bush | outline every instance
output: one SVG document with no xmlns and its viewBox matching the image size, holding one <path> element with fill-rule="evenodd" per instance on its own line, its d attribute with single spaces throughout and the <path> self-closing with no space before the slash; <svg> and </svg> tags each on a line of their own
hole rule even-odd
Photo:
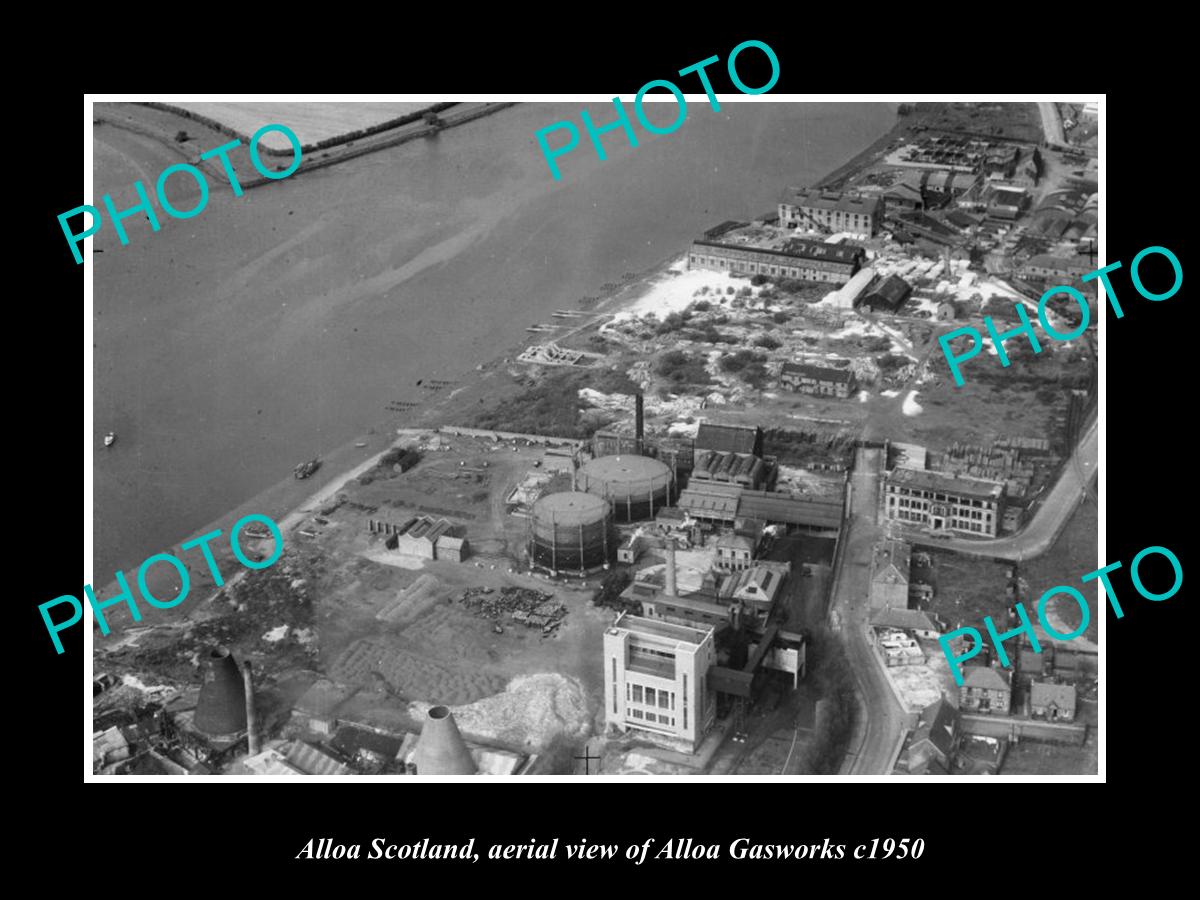
<svg viewBox="0 0 1200 900">
<path fill-rule="evenodd" d="M 707 385 L 712 383 L 712 379 L 705 367 L 703 359 L 694 356 L 681 350 L 674 350 L 666 353 L 661 356 L 656 367 L 656 373 L 667 379 L 675 385 Z"/>
<path fill-rule="evenodd" d="M 757 337 L 754 341 L 754 345 L 758 347 L 770 350 L 777 349 L 782 346 L 781 342 L 777 339 L 770 335 L 765 334 Z"/>
<path fill-rule="evenodd" d="M 734 295 L 735 293 L 735 289 L 733 286 L 729 286 L 726 291 L 727 295 Z"/>
<path fill-rule="evenodd" d="M 881 372 L 887 374 L 896 371 L 900 369 L 910 362 L 908 358 L 902 355 L 896 354 L 885 354 L 880 356 L 876 357 L 875 361 Z"/>
<path fill-rule="evenodd" d="M 751 284 L 754 286 L 760 286 L 767 283 L 768 279 L 765 275 L 760 274 L 756 274 L 751 277 Z"/>
<path fill-rule="evenodd" d="M 865 335 L 859 338 L 858 343 L 863 349 L 869 352 L 881 352 L 891 349 L 892 343 L 890 339 L 886 337 L 877 335 Z"/>
<path fill-rule="evenodd" d="M 179 143 L 185 142 L 189 140 L 189 136 L 187 132 L 183 130 L 181 130 L 176 133 L 174 140 Z"/>
<path fill-rule="evenodd" d="M 692 309 L 697 312 L 708 312 L 712 307 L 711 303 L 705 299 L 692 304 Z"/>
<path fill-rule="evenodd" d="M 789 320 L 790 316 L 787 312 L 779 311 L 774 313 L 772 317 L 774 321 L 779 324 L 785 323 Z"/>
</svg>

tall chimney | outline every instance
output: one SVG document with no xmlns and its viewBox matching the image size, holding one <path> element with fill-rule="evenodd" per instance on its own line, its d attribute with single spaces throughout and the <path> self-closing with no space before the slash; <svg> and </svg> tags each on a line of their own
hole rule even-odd
<svg viewBox="0 0 1200 900">
<path fill-rule="evenodd" d="M 667 540 L 666 551 L 667 549 L 665 576 L 665 596 L 677 597 L 676 574 L 675 543 L 673 538 Z"/>
<path fill-rule="evenodd" d="M 257 722 L 255 706 L 252 667 L 251 661 L 246 660 L 243 664 L 243 670 L 247 727 L 248 747 L 249 756 L 256 756 L 260 751 L 260 742 L 257 727 Z"/>
<path fill-rule="evenodd" d="M 635 401 L 635 423 L 636 451 L 639 455 L 643 453 L 644 433 L 644 396 L 640 391 L 636 394 Z"/>
</svg>

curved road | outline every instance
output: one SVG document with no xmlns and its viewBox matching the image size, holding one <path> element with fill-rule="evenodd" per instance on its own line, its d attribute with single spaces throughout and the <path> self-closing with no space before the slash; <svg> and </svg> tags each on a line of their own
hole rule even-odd
<svg viewBox="0 0 1200 900">
<path fill-rule="evenodd" d="M 1081 438 L 1071 458 L 1063 467 L 1060 477 L 1026 527 L 1016 534 L 1008 537 L 986 540 L 959 538 L 935 542 L 937 546 L 966 554 L 1018 560 L 1033 558 L 1047 551 L 1053 544 L 1083 496 L 1090 493 L 1090 484 L 1098 469 L 1098 421 L 1094 420 Z"/>
</svg>

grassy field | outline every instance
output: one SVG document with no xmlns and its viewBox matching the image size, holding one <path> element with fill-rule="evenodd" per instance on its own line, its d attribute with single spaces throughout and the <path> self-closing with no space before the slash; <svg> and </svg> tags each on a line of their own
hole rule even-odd
<svg viewBox="0 0 1200 900">
<path fill-rule="evenodd" d="M 1097 562 L 1098 530 L 1098 509 L 1089 497 L 1077 508 L 1052 548 L 1040 557 L 1025 563 L 1022 568 L 1022 575 L 1029 585 L 1027 608 L 1032 609 L 1041 595 L 1048 589 L 1057 585 L 1069 585 L 1080 589 L 1089 602 L 1091 610 L 1090 624 L 1082 637 L 1098 643 L 1098 618 L 1096 606 L 1097 582 L 1082 586 L 1080 579 L 1082 575 L 1093 571 L 1101 564 Z M 1081 615 L 1078 605 L 1072 598 L 1059 596 L 1050 601 L 1051 606 L 1064 623 L 1072 629 L 1078 627 Z"/>
<path fill-rule="evenodd" d="M 211 102 L 189 102 L 176 105 L 209 117 L 247 135 L 251 135 L 266 123 L 284 124 L 291 128 L 305 145 L 396 118 L 432 105 L 421 102 L 350 103 Z M 290 146 L 286 135 L 273 131 L 261 139 L 266 146 L 277 149 L 286 149 Z"/>
<path fill-rule="evenodd" d="M 1000 771 L 1000 775 L 1038 775 L 1093 774 L 1097 773 L 1097 759 L 1094 735 L 1081 747 L 1026 741 L 1010 746 Z"/>
</svg>

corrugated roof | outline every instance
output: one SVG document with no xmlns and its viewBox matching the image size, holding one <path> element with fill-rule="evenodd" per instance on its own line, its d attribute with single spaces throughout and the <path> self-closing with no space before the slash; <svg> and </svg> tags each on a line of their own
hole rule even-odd
<svg viewBox="0 0 1200 900">
<path fill-rule="evenodd" d="M 878 213 L 880 204 L 878 198 L 867 198 L 848 195 L 839 192 L 825 191 L 814 189 L 794 189 L 789 203 L 804 209 L 814 209 L 873 215 Z"/>
<path fill-rule="evenodd" d="M 774 523 L 800 524 L 816 527 L 839 527 L 842 520 L 842 498 L 797 498 L 784 493 L 760 491 L 744 491 L 738 509 L 738 516 L 762 519 Z"/>
<path fill-rule="evenodd" d="M 303 741 L 295 741 L 287 754 L 286 761 L 306 773 L 312 775 L 342 775 L 347 774 L 351 771 L 344 763 L 318 748 Z"/>
</svg>

